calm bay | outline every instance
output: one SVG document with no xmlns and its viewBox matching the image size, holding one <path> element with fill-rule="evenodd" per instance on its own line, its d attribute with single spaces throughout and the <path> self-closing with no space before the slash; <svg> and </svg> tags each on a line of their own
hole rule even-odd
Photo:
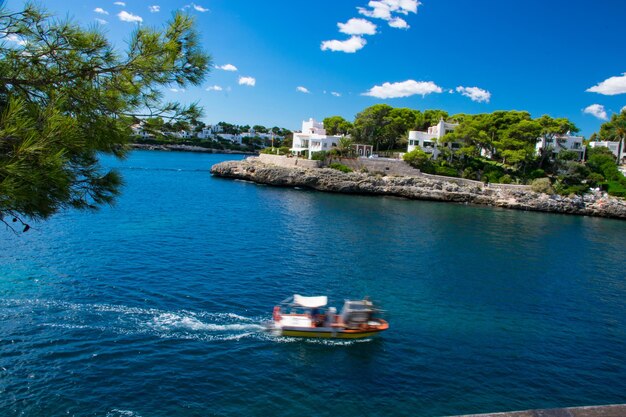
<svg viewBox="0 0 626 417">
<path fill-rule="evenodd" d="M 626 402 L 626 222 L 613 220 L 374 197 L 340 195 L 270 187 L 210 177 L 212 164 L 234 158 L 230 155 L 135 151 L 124 161 L 105 159 L 105 165 L 118 168 L 127 182 L 116 206 L 93 213 L 64 212 L 17 237 L 5 231 L 0 242 L 0 408 L 2 416 L 197 416 L 410 415 L 429 416 Z M 272 305 L 293 294 L 328 295 L 337 308 L 345 298 L 369 296 L 384 308 L 392 328 L 378 339 L 354 342 L 312 341 L 273 337 L 261 331 L 261 323 L 271 317 Z"/>
</svg>

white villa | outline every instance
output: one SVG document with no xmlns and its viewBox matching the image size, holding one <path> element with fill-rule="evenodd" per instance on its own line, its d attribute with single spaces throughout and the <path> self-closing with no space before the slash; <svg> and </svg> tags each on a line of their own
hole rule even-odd
<svg viewBox="0 0 626 417">
<path fill-rule="evenodd" d="M 547 139 L 544 137 L 537 139 L 536 148 L 537 155 L 541 153 L 542 149 L 552 149 L 552 157 L 556 157 L 561 151 L 573 151 L 578 153 L 578 160 L 584 160 L 585 148 L 583 145 L 583 136 L 572 136 L 569 131 L 567 134 L 558 136 L 551 139 Z"/>
<path fill-rule="evenodd" d="M 134 135 L 141 137 L 143 139 L 154 139 L 154 134 L 148 132 L 143 129 L 143 125 L 142 123 L 138 123 L 131 126 L 131 129 Z"/>
<path fill-rule="evenodd" d="M 616 157 L 619 164 L 625 162 L 626 156 L 626 151 L 624 148 L 624 140 L 618 142 L 604 141 L 600 141 L 590 142 L 589 146 L 593 148 L 600 147 L 605 147 L 609 149 Z"/>
<path fill-rule="evenodd" d="M 299 156 L 303 151 L 308 151 L 308 158 L 311 159 L 314 152 L 327 151 L 338 145 L 340 137 L 327 135 L 322 122 L 318 122 L 311 118 L 307 121 L 302 121 L 302 132 L 293 132 L 293 143 L 290 151 Z"/>
<path fill-rule="evenodd" d="M 175 137 L 181 139 L 188 139 L 193 138 L 193 133 L 189 131 L 183 130 L 173 133 L 174 138 Z"/>
<path fill-rule="evenodd" d="M 196 134 L 199 139 L 213 139 L 216 134 L 220 134 L 222 131 L 222 127 L 219 125 L 208 125 Z"/>
<path fill-rule="evenodd" d="M 427 132 L 419 131 L 409 131 L 408 144 L 407 152 L 410 152 L 417 148 L 423 150 L 424 152 L 432 154 L 435 159 L 440 153 L 437 143 L 439 139 L 447 133 L 455 129 L 460 125 L 451 123 L 447 123 L 441 118 L 437 125 L 429 127 Z"/>
</svg>

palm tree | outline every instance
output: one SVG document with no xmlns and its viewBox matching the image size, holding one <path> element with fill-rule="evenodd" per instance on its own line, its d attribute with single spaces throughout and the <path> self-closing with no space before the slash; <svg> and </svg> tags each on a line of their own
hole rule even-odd
<svg viewBox="0 0 626 417">
<path fill-rule="evenodd" d="M 350 138 L 344 136 L 339 139 L 337 149 L 339 153 L 343 156 L 349 156 L 352 154 L 354 141 Z"/>
</svg>

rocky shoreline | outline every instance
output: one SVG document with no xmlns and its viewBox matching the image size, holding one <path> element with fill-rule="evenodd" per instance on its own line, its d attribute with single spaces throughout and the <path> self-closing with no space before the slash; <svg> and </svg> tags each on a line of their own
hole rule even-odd
<svg viewBox="0 0 626 417">
<path fill-rule="evenodd" d="M 395 196 L 411 199 L 476 204 L 511 209 L 591 216 L 620 219 L 626 219 L 626 200 L 609 196 L 603 192 L 592 192 L 581 196 L 567 197 L 537 193 L 526 189 L 510 189 L 477 185 L 460 184 L 450 180 L 434 179 L 424 175 L 400 176 L 386 176 L 378 174 L 357 172 L 345 173 L 330 168 L 317 168 L 285 167 L 261 162 L 258 158 L 249 158 L 242 161 L 227 161 L 214 165 L 211 169 L 211 173 L 218 177 L 247 180 L 262 184 L 285 187 L 303 187 L 321 191 L 352 194 Z"/>
<path fill-rule="evenodd" d="M 170 151 L 195 152 L 202 153 L 236 154 L 245 155 L 256 155 L 256 153 L 242 151 L 223 149 L 204 148 L 204 147 L 189 145 L 183 145 L 173 144 L 161 145 L 141 144 L 133 143 L 129 145 L 132 149 L 143 150 Z"/>
</svg>

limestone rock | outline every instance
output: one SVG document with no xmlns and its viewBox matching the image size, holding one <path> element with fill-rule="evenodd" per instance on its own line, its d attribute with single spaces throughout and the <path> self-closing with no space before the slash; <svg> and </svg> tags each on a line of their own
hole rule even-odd
<svg viewBox="0 0 626 417">
<path fill-rule="evenodd" d="M 211 169 L 212 174 L 219 177 L 247 180 L 263 184 L 287 187 L 304 187 L 329 192 L 398 196 L 411 199 L 441 201 L 487 205 L 498 207 L 524 210 L 584 215 L 622 219 L 626 219 L 626 200 L 609 196 L 605 193 L 597 191 L 582 196 L 567 197 L 537 193 L 526 188 L 522 189 L 489 187 L 481 187 L 474 184 L 464 184 L 439 178 L 435 179 L 419 174 L 411 176 L 384 176 L 358 172 L 344 173 L 337 170 L 325 168 L 308 169 L 297 167 L 284 167 L 263 163 L 255 159 L 240 161 L 228 161 L 214 165 Z"/>
</svg>

